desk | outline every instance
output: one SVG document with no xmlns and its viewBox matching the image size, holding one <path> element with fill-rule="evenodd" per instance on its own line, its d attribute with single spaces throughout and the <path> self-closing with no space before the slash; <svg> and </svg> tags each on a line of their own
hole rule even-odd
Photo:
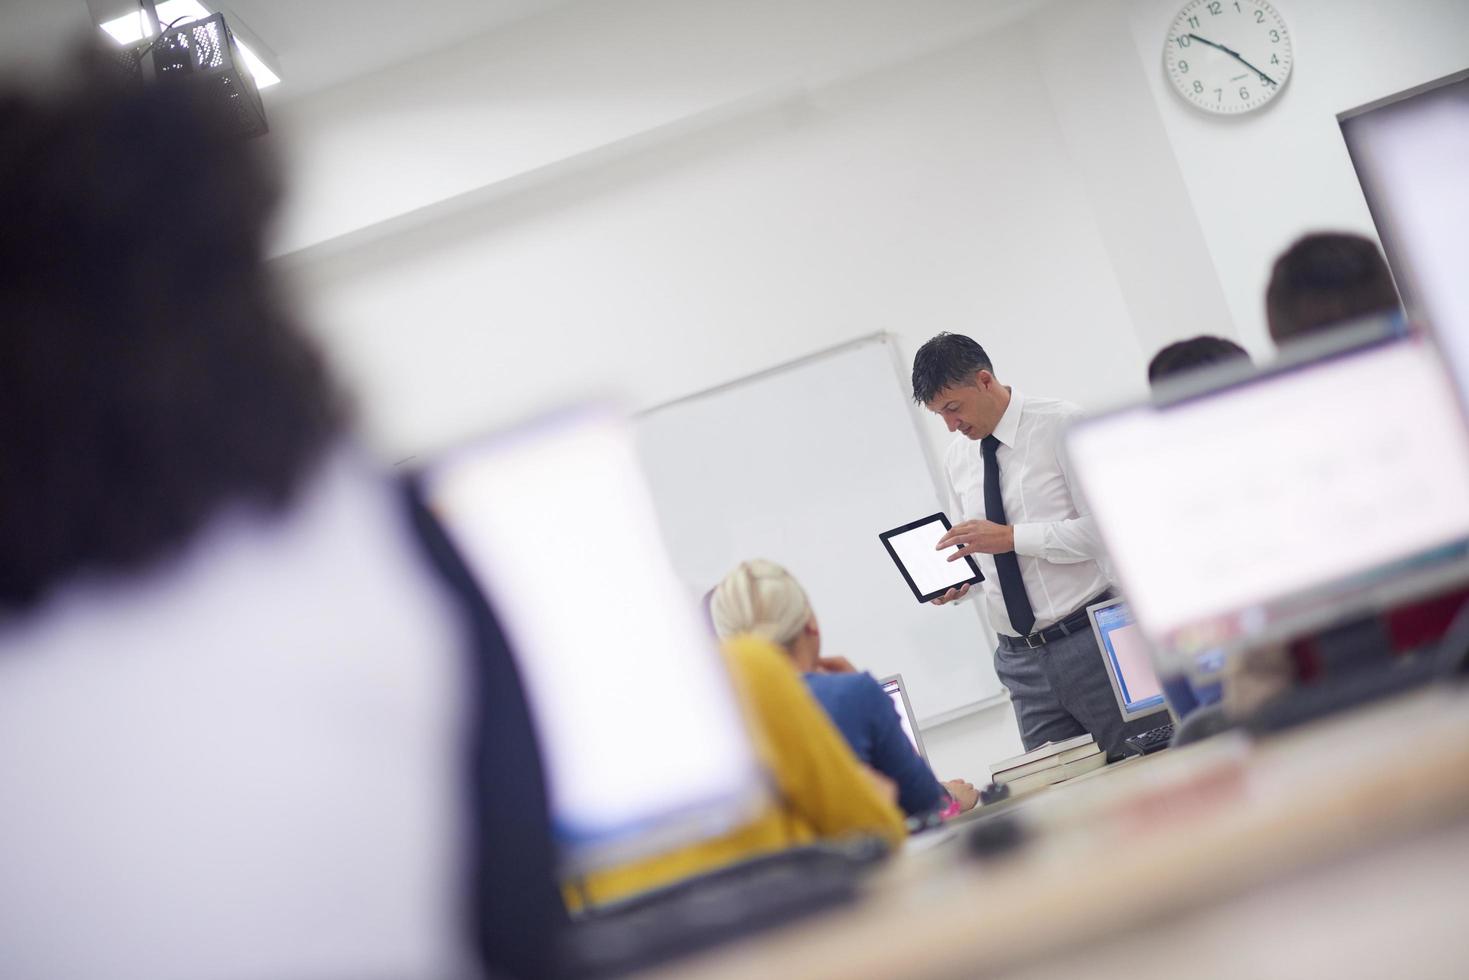
<svg viewBox="0 0 1469 980">
<path fill-rule="evenodd" d="M 1465 876 L 1437 876 L 1437 891 L 1424 892 L 1416 870 L 1438 866 L 1469 874 L 1469 695 L 1432 690 L 1356 712 L 1256 745 L 1234 734 L 1153 756 L 1143 764 L 1037 794 L 1014 812 L 1038 833 L 1033 844 L 1010 857 L 986 863 L 964 859 L 961 838 L 903 857 L 874 877 L 867 898 L 857 906 L 672 965 L 662 976 L 717 980 L 754 977 L 813 978 L 972 976 L 1020 972 L 1024 976 L 1231 976 L 1245 974 L 1233 961 L 1211 962 L 1178 945 L 1187 934 L 1224 943 L 1232 920 L 1274 927 L 1250 938 L 1257 963 L 1271 964 L 1270 946 L 1307 935 L 1321 951 L 1361 945 L 1381 958 L 1404 951 L 1391 934 L 1338 935 L 1338 923 L 1370 921 L 1394 907 L 1428 933 L 1414 938 L 1434 959 L 1411 962 L 1415 975 L 1463 975 L 1469 956 Z M 1333 874 L 1367 890 L 1356 896 L 1329 887 Z M 1324 895 L 1357 904 L 1314 913 Z M 1351 957 L 1331 968 L 1349 975 L 1368 958 Z M 1294 888 L 1314 904 L 1299 907 L 1282 897 Z M 1259 923 L 1254 910 L 1272 902 L 1278 914 Z"/>
<path fill-rule="evenodd" d="M 903 852 L 906 857 L 943 845 L 959 838 L 979 823 L 1013 814 L 1044 796 L 1063 793 L 1088 781 L 1126 770 L 1161 757 L 1161 752 L 1145 756 L 1133 756 L 1057 783 L 986 805 L 978 806 L 947 821 L 942 827 L 922 832 L 909 838 Z"/>
</svg>

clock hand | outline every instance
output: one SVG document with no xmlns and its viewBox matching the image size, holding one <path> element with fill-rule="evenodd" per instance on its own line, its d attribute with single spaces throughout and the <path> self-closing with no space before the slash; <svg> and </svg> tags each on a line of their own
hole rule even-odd
<svg viewBox="0 0 1469 980">
<path fill-rule="evenodd" d="M 1188 36 L 1195 40 L 1224 52 L 1237 60 L 1259 76 L 1261 80 L 1273 86 L 1278 85 L 1274 80 L 1243 58 L 1239 53 L 1228 47 L 1201 37 L 1191 32 Z"/>
</svg>

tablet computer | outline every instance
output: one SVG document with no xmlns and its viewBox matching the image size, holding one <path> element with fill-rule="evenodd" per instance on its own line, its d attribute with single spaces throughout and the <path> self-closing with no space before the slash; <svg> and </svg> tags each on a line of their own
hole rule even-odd
<svg viewBox="0 0 1469 980">
<path fill-rule="evenodd" d="M 966 556 L 957 561 L 948 561 L 948 553 L 936 550 L 937 543 L 952 526 L 944 513 L 937 513 L 880 534 L 881 541 L 919 602 L 928 602 L 963 584 L 982 582 L 984 577 L 972 557 Z"/>
</svg>

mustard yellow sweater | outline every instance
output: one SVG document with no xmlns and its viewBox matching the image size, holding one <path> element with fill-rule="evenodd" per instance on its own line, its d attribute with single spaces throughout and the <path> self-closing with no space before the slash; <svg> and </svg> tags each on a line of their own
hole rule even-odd
<svg viewBox="0 0 1469 980">
<path fill-rule="evenodd" d="M 599 905 L 766 853 L 818 840 L 857 834 L 878 836 L 897 846 L 905 836 L 903 814 L 877 791 L 849 747 L 805 686 L 786 653 L 775 646 L 755 637 L 739 637 L 725 644 L 724 653 L 762 761 L 772 776 L 777 800 L 756 818 L 726 835 L 587 876 L 566 889 L 568 903 L 577 908 L 584 901 Z"/>
</svg>

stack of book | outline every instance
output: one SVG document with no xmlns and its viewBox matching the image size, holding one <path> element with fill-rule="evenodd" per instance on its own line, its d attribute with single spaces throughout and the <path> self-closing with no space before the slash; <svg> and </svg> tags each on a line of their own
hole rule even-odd
<svg viewBox="0 0 1469 980">
<path fill-rule="evenodd" d="M 1060 742 L 1050 742 L 1025 754 L 1001 761 L 990 767 L 992 782 L 1008 786 L 1012 796 L 1021 794 L 1051 785 L 1100 768 L 1107 762 L 1105 754 L 1088 733 Z"/>
</svg>

